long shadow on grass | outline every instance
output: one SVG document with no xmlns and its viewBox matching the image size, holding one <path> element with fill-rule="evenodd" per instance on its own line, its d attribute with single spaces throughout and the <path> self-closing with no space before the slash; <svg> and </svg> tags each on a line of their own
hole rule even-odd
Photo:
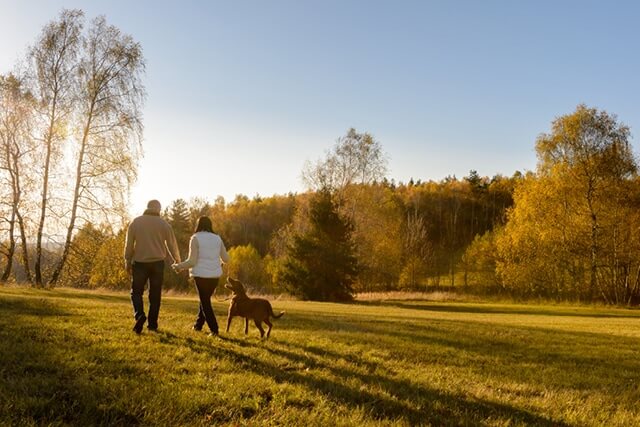
<svg viewBox="0 0 640 427">
<path fill-rule="evenodd" d="M 83 300 L 98 301 L 112 303 L 117 303 L 119 304 L 131 301 L 128 293 L 116 294 L 105 294 L 98 291 L 92 291 L 89 290 L 85 291 L 64 291 L 64 293 L 51 295 L 54 298 L 62 298 L 66 300 L 72 299 Z"/>
<path fill-rule="evenodd" d="M 330 359 L 344 356 L 339 354 L 325 354 L 311 357 L 286 348 L 275 348 L 275 343 L 257 344 L 232 338 L 224 338 L 233 345 L 248 346 L 260 346 L 274 356 L 262 360 L 257 357 L 217 345 L 212 346 L 197 340 L 187 340 L 187 344 L 194 352 L 207 353 L 214 357 L 227 359 L 241 368 L 262 376 L 268 376 L 278 383 L 296 384 L 325 396 L 336 403 L 345 405 L 351 408 L 364 408 L 371 418 L 377 420 L 403 420 L 413 425 L 432 423 L 440 425 L 478 424 L 484 420 L 497 418 L 541 426 L 561 426 L 566 425 L 509 405 L 480 400 L 472 400 L 415 384 L 405 380 L 391 378 L 373 373 L 363 373 L 354 368 L 336 366 Z M 348 379 L 356 379 L 362 384 L 356 387 L 350 386 L 341 381 L 317 376 L 307 371 L 307 368 L 329 371 L 332 377 Z M 380 392 L 371 391 L 377 388 Z M 278 358 L 285 360 L 278 362 Z M 312 402 L 307 406 L 313 406 Z"/>
<path fill-rule="evenodd" d="M 61 318 L 73 321 L 73 324 L 82 325 L 86 319 L 72 319 L 76 316 L 47 299 L 28 297 L 15 298 L 0 296 L 0 400 L 0 424 L 19 425 L 29 424 L 44 425 L 57 424 L 66 425 L 136 425 L 141 422 L 143 413 L 133 413 L 128 410 L 110 405 L 104 389 L 93 381 L 93 374 L 98 377 L 123 375 L 134 378 L 143 373 L 127 365 L 110 359 L 107 354 L 87 343 L 69 327 L 58 326 Z M 72 364 L 81 359 L 89 359 L 89 363 L 80 363 L 76 369 Z"/>
<path fill-rule="evenodd" d="M 439 312 L 464 313 L 475 314 L 499 314 L 522 315 L 554 316 L 571 317 L 598 318 L 631 318 L 640 319 L 640 312 L 635 312 L 631 311 L 618 313 L 605 313 L 596 311 L 588 312 L 575 311 L 570 308 L 513 307 L 487 305 L 463 304 L 437 303 L 402 301 L 359 301 L 354 304 L 365 306 L 396 307 L 406 309 Z"/>
<path fill-rule="evenodd" d="M 287 343 L 288 346 L 296 347 L 305 352 L 312 353 L 313 357 L 283 349 L 267 349 L 274 354 L 291 359 L 303 364 L 327 370 L 339 378 L 354 378 L 361 382 L 366 389 L 381 389 L 384 395 L 391 395 L 410 405 L 420 407 L 416 417 L 408 419 L 413 425 L 417 420 L 441 423 L 445 421 L 453 424 L 466 423 L 479 423 L 485 420 L 498 418 L 515 422 L 521 422 L 531 425 L 544 425 L 562 426 L 566 424 L 550 420 L 544 417 L 513 406 L 485 400 L 471 399 L 423 386 L 404 379 L 396 379 L 378 374 L 377 368 L 385 368 L 369 362 L 364 362 L 356 357 L 305 345 L 297 346 Z M 349 362 L 347 366 L 336 366 L 336 360 L 343 359 Z M 365 373 L 352 366 L 365 365 Z M 373 415 L 378 415 L 377 410 L 372 408 Z M 392 377 L 396 373 L 391 372 Z"/>
<path fill-rule="evenodd" d="M 378 319 L 338 322 L 315 317 L 306 319 L 302 316 L 304 320 L 296 324 L 299 328 L 306 329 L 311 333 L 326 330 L 338 331 L 345 325 L 346 340 L 358 339 L 364 347 L 375 337 L 376 342 L 393 352 L 396 347 L 402 349 L 397 356 L 409 363 L 423 363 L 431 358 L 452 366 L 462 363 L 483 375 L 512 380 L 518 382 L 589 391 L 606 389 L 640 381 L 640 359 L 628 356 L 635 354 L 640 343 L 637 338 L 614 336 L 599 333 L 558 331 L 545 328 L 494 324 L 487 325 L 477 321 L 449 320 L 422 320 L 412 323 Z M 341 340 L 340 334 L 333 334 L 332 340 Z M 400 340 L 406 344 L 394 345 L 394 340 Z M 616 390 L 608 390 L 613 394 Z"/>
<path fill-rule="evenodd" d="M 87 300 L 120 303 L 129 301 L 129 294 L 124 292 L 120 293 L 106 294 L 99 290 L 60 288 L 50 289 L 37 289 L 25 286 L 25 287 L 4 288 L 2 294 L 6 297 L 15 297 L 35 299 L 39 298 L 49 300 L 63 299 L 66 300 Z"/>
</svg>

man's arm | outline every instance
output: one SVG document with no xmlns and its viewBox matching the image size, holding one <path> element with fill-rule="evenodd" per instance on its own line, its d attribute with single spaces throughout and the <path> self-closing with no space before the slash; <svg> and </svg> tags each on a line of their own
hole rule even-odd
<svg viewBox="0 0 640 427">
<path fill-rule="evenodd" d="M 135 231 L 134 227 L 133 222 L 128 226 L 125 241 L 124 255 L 125 263 L 125 268 L 127 272 L 131 272 L 133 255 L 134 253 Z"/>
<path fill-rule="evenodd" d="M 180 263 L 181 259 L 175 235 L 171 226 L 167 223 L 168 232 L 168 236 L 166 237 L 165 244 L 166 244 L 170 254 L 174 261 L 174 263 Z"/>
</svg>

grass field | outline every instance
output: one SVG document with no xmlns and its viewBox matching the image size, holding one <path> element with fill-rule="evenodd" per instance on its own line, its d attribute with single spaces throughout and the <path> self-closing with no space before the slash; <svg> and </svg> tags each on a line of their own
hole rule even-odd
<svg viewBox="0 0 640 427">
<path fill-rule="evenodd" d="M 49 291 L 0 286 L 0 425 L 437 425 L 474 425 L 623 426 L 640 425 L 640 312 L 636 310 L 545 305 L 414 301 L 367 301 L 349 305 L 275 300 L 274 308 L 288 313 L 276 322 L 269 341 L 261 341 L 253 324 L 245 338 L 241 319 L 235 319 L 231 332 L 216 339 L 190 330 L 197 304 L 194 297 L 164 297 L 160 317 L 160 333 L 133 334 L 130 302 L 126 293 L 86 292 L 64 289 Z M 214 304 L 220 325 L 226 323 L 225 303 Z"/>
</svg>

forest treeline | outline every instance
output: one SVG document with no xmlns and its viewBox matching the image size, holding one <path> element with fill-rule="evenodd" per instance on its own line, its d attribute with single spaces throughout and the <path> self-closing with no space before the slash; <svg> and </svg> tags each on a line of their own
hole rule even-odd
<svg viewBox="0 0 640 427">
<path fill-rule="evenodd" d="M 344 189 L 344 202 L 343 206 L 332 205 L 339 218 L 350 215 L 347 245 L 356 262 L 352 291 L 420 290 L 427 286 L 476 284 L 474 265 L 464 262 L 465 251 L 478 235 L 482 235 L 504 224 L 507 208 L 512 205 L 513 187 L 524 178 L 519 174 L 509 177 L 496 176 L 490 179 L 473 173 L 463 179 L 449 178 L 439 182 L 414 182 L 395 184 L 386 180 L 380 183 L 356 184 Z M 250 284 L 254 290 L 271 294 L 291 291 L 282 281 L 296 236 L 304 235 L 310 229 L 310 211 L 319 192 L 311 191 L 305 193 L 250 198 L 240 195 L 227 204 L 220 196 L 211 204 L 202 199 L 174 200 L 163 211 L 163 215 L 173 228 L 182 254 L 187 256 L 189 240 L 198 216 L 207 215 L 213 219 L 215 231 L 220 234 L 228 247 L 231 258 L 228 273 Z M 125 231 L 114 233 L 109 228 L 86 223 L 74 237 L 70 256 L 62 278 L 62 284 L 74 287 L 127 289 L 129 285 L 122 267 L 122 253 Z M 188 291 L 192 286 L 185 275 L 177 275 L 167 270 L 165 287 Z M 323 270 L 333 271 L 340 260 L 319 257 Z M 329 242 L 328 253 L 336 252 L 335 242 Z"/>
<path fill-rule="evenodd" d="M 640 299 L 640 188 L 636 161 L 629 144 L 629 129 L 608 113 L 581 105 L 572 113 L 555 119 L 550 133 L 541 135 L 535 143 L 539 161 L 536 170 L 509 176 L 482 177 L 473 171 L 463 178 L 449 177 L 440 181 L 396 183 L 385 178 L 386 164 L 381 144 L 368 134 L 350 130 L 321 161 L 306 164 L 302 174 L 310 189 L 304 193 L 251 198 L 241 195 L 229 202 L 219 197 L 209 204 L 205 199 L 175 200 L 162 213 L 174 228 L 182 254 L 186 255 L 189 237 L 198 216 L 209 215 L 232 255 L 228 273 L 250 284 L 254 292 L 274 293 L 287 292 L 311 299 L 347 300 L 356 292 L 429 289 L 445 286 L 485 293 L 500 293 L 518 297 L 538 297 L 635 305 Z M 116 232 L 87 222 L 74 237 L 62 281 L 68 286 L 125 289 L 129 286 L 121 264 L 124 228 Z M 180 290 L 191 289 L 186 277 L 167 272 L 167 287 Z"/>
<path fill-rule="evenodd" d="M 306 190 L 302 193 L 249 198 L 241 194 L 232 200 L 202 198 L 170 201 L 162 213 L 174 229 L 183 257 L 187 255 L 189 239 L 198 216 L 209 215 L 232 255 L 226 272 L 249 284 L 253 292 L 288 293 L 314 300 L 350 300 L 356 292 L 430 289 L 443 286 L 474 292 L 624 304 L 640 304 L 640 188 L 636 159 L 630 147 L 630 129 L 608 112 L 579 104 L 574 112 L 558 117 L 535 143 L 538 162 L 535 171 L 485 177 L 472 170 L 465 178 L 448 177 L 440 181 L 395 182 L 389 178 L 382 144 L 368 133 L 349 129 L 324 156 L 301 167 Z M 10 281 L 41 286 L 129 289 L 122 256 L 128 215 L 126 211 L 128 192 L 135 179 L 141 146 L 144 60 L 140 45 L 100 17 L 86 25 L 82 11 L 64 10 L 57 19 L 46 25 L 15 71 L 0 76 L 0 283 Z M 167 267 L 165 288 L 185 291 L 192 288 L 186 276 L 173 273 Z"/>
</svg>

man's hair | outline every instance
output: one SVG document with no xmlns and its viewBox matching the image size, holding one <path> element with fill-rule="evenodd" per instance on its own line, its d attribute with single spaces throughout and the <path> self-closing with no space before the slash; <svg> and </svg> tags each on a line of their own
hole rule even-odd
<svg viewBox="0 0 640 427">
<path fill-rule="evenodd" d="M 155 200 L 150 200 L 147 204 L 147 209 L 148 209 L 160 212 L 161 208 L 161 205 L 159 201 L 154 199 Z"/>
</svg>

